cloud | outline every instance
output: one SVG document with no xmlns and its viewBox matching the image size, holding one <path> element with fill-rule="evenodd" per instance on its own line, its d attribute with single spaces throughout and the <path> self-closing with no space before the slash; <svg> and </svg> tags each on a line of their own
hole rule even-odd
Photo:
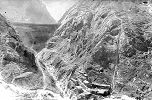
<svg viewBox="0 0 152 100">
<path fill-rule="evenodd" d="M 10 21 L 16 22 L 29 23 L 46 24 L 55 23 L 55 21 L 52 17 L 47 10 L 45 5 L 39 0 L 0 0 L 0 12 L 6 16 Z"/>
</svg>

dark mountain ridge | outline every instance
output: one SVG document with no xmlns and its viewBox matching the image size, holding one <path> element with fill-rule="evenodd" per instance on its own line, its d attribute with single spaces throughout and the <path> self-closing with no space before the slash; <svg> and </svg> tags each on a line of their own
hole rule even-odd
<svg viewBox="0 0 152 100">
<path fill-rule="evenodd" d="M 59 26 L 59 24 L 39 24 L 23 23 L 13 23 L 12 25 L 19 34 L 23 41 L 26 46 L 31 48 L 35 50 L 37 52 L 38 52 L 43 48 L 45 47 L 45 43 L 49 38 L 53 36 L 54 32 Z"/>
</svg>

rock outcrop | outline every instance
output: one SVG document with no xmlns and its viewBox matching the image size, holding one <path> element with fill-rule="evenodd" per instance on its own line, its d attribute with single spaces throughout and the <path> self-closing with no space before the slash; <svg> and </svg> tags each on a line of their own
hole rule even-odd
<svg viewBox="0 0 152 100">
<path fill-rule="evenodd" d="M 111 96 L 126 95 L 137 100 L 152 100 L 152 90 L 151 86 L 152 80 L 152 61 L 151 63 L 152 57 L 151 53 L 152 49 L 152 35 L 151 26 L 152 16 L 147 4 L 143 4 L 132 1 L 123 1 L 109 0 L 111 1 L 103 0 L 84 0 L 79 2 L 71 8 L 66 13 L 60 21 L 62 23 L 52 36 L 47 42 L 45 47 L 38 54 L 27 47 L 23 44 L 22 40 L 16 32 L 10 25 L 4 17 L 0 15 L 0 56 L 0 66 L 2 79 L 9 84 L 13 84 L 31 90 L 35 90 L 39 89 L 48 90 L 60 95 L 61 97 L 73 100 L 102 100 Z"/>
<path fill-rule="evenodd" d="M 39 69 L 35 61 L 36 58 L 35 57 L 36 53 L 28 48 L 23 44 L 22 40 L 16 32 L 8 21 L 1 15 L 0 16 L 0 56 L 0 62 L 1 76 L 2 80 L 9 84 L 13 84 L 22 87 L 22 88 L 31 89 L 43 88 L 43 80 L 42 73 Z"/>
<path fill-rule="evenodd" d="M 145 98 L 151 98 L 151 69 L 151 37 L 151 25 L 152 17 L 149 12 L 146 5 L 140 3 L 142 2 L 130 1 L 121 1 L 95 0 L 83 0 L 78 3 L 71 8 L 64 16 L 61 21 L 61 25 L 55 33 L 54 37 L 50 38 L 48 42 L 46 47 L 38 54 L 37 58 L 39 63 L 43 64 L 43 71 L 47 70 L 57 83 L 65 95 L 67 95 L 71 99 L 78 98 L 75 100 L 93 100 L 90 98 L 94 98 L 94 100 L 100 100 L 104 98 L 108 97 L 112 95 L 127 95 L 134 98 L 138 100 Z"/>
<path fill-rule="evenodd" d="M 15 31 L 12 25 L 6 18 L 1 15 L 0 16 L 0 77 L 0 81 L 4 82 L 9 85 L 13 85 L 13 86 L 21 88 L 21 90 L 24 89 L 31 91 L 38 90 L 51 91 L 62 96 L 62 94 L 60 90 L 56 85 L 56 82 L 48 72 L 47 74 L 47 70 L 45 71 L 43 71 L 39 64 L 38 62 L 37 64 L 37 52 L 36 52 L 25 44 L 23 43 L 26 42 L 22 40 L 21 33 Z M 52 95 L 52 94 L 53 93 L 49 94 Z"/>
</svg>

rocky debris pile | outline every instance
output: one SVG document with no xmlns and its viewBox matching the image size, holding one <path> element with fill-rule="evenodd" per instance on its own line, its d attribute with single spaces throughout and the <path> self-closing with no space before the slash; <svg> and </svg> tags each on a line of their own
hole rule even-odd
<svg viewBox="0 0 152 100">
<path fill-rule="evenodd" d="M 50 38 L 48 42 L 46 47 L 37 55 L 37 62 L 41 67 L 42 70 L 50 75 L 55 80 L 57 85 L 63 92 L 63 94 L 69 96 L 70 99 L 75 100 L 92 100 L 93 97 L 96 100 L 100 100 L 109 96 L 118 94 L 121 95 L 125 94 L 138 100 L 145 98 L 151 98 L 151 83 L 152 78 L 151 59 L 151 40 L 152 42 L 151 24 L 152 18 L 145 6 L 130 1 L 125 3 L 125 1 L 121 2 L 98 0 L 84 0 L 79 3 L 73 6 L 64 16 L 63 20 L 61 21 L 61 25 L 55 33 L 54 37 Z"/>
</svg>

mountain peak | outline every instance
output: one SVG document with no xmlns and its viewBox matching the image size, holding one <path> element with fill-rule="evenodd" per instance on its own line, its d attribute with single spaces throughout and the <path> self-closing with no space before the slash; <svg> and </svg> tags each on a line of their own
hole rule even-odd
<svg viewBox="0 0 152 100">
<path fill-rule="evenodd" d="M 46 7 L 42 2 L 41 0 L 20 0 L 22 1 L 18 0 L 1 0 L 0 5 L 1 7 L 0 12 L 4 15 L 5 15 L 7 19 L 8 19 L 12 22 L 28 23 L 41 24 L 52 24 L 56 23 L 55 19 L 51 16 Z"/>
</svg>

